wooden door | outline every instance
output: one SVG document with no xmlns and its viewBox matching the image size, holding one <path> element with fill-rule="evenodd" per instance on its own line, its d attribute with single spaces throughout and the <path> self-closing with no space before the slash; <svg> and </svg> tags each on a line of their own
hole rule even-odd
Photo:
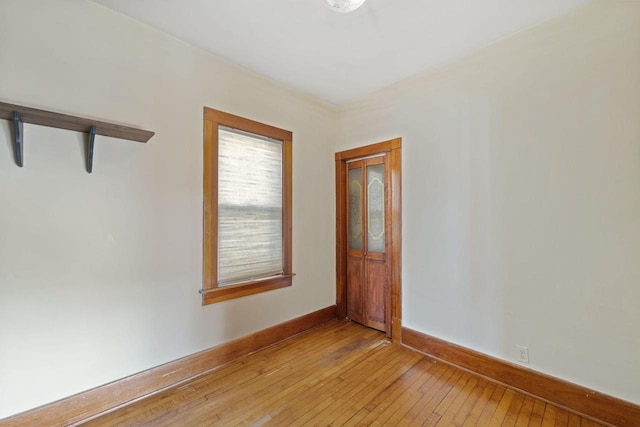
<svg viewBox="0 0 640 427">
<path fill-rule="evenodd" d="M 387 164 L 388 153 L 380 156 L 347 162 L 347 180 L 346 184 L 347 206 L 347 276 L 346 280 L 347 294 L 347 317 L 361 324 L 386 332 L 390 332 L 390 258 L 389 254 L 390 208 L 388 183 L 390 182 Z"/>
</svg>

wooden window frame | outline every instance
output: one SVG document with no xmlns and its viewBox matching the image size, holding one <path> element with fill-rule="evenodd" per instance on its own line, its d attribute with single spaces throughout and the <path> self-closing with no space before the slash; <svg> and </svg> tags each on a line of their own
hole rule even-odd
<svg viewBox="0 0 640 427">
<path fill-rule="evenodd" d="M 292 132 L 234 115 L 205 107 L 204 112 L 204 136 L 203 149 L 204 153 L 203 188 L 203 286 L 200 292 L 202 296 L 202 305 L 205 305 L 280 288 L 291 286 L 293 277 L 292 266 Z M 258 279 L 243 281 L 229 285 L 218 287 L 218 266 L 218 146 L 219 140 L 218 131 L 220 126 L 247 132 L 282 141 L 283 145 L 283 171 L 282 176 L 283 194 L 282 235 L 283 251 L 283 274 Z"/>
</svg>

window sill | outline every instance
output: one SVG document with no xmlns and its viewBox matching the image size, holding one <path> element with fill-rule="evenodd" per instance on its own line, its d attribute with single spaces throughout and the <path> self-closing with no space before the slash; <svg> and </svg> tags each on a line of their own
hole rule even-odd
<svg viewBox="0 0 640 427">
<path fill-rule="evenodd" d="M 202 297 L 202 305 L 206 305 L 254 294 L 281 288 L 291 286 L 294 274 L 280 275 L 251 281 L 243 282 L 237 284 L 214 288 L 204 289 L 200 290 Z"/>
</svg>

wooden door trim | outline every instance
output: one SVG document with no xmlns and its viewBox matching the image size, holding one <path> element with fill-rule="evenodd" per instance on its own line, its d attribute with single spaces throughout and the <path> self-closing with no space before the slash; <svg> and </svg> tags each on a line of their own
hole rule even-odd
<svg viewBox="0 0 640 427">
<path fill-rule="evenodd" d="M 388 154 L 390 171 L 391 213 L 391 232 L 389 245 L 390 249 L 391 265 L 390 289 L 385 290 L 385 298 L 391 303 L 385 305 L 390 321 L 387 333 L 394 343 L 400 343 L 402 326 L 401 321 L 401 218 L 401 149 L 402 141 L 400 137 L 390 140 L 366 146 L 335 153 L 336 191 L 336 296 L 337 316 L 341 319 L 345 318 L 347 313 L 346 284 L 348 248 L 347 233 L 347 203 L 345 182 L 348 168 L 347 161 L 378 154 Z"/>
<path fill-rule="evenodd" d="M 401 150 L 402 138 L 397 138 L 391 140 L 343 151 L 341 152 L 335 153 L 335 160 L 338 161 L 340 160 L 345 161 L 352 160 L 364 157 L 373 156 L 377 154 L 381 154 L 395 150 Z"/>
</svg>

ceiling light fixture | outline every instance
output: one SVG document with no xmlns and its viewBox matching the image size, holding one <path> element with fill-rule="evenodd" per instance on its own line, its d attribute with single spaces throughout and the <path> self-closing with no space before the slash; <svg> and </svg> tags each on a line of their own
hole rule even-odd
<svg viewBox="0 0 640 427">
<path fill-rule="evenodd" d="M 324 0 L 324 1 L 330 9 L 336 12 L 343 13 L 348 13 L 353 11 L 362 6 L 366 0 Z"/>
</svg>

